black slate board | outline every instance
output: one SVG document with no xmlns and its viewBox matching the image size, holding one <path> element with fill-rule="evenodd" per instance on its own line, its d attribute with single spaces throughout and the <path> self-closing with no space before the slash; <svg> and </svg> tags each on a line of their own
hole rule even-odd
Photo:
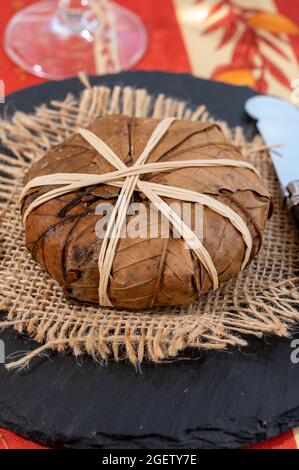
<svg viewBox="0 0 299 470">
<path fill-rule="evenodd" d="M 68 447 L 127 448 L 190 448 L 239 447 L 268 438 L 288 428 L 299 424 L 299 366 L 290 361 L 291 341 L 267 337 L 265 341 L 252 340 L 249 348 L 241 351 L 213 352 L 198 353 L 171 363 L 160 365 L 144 364 L 141 373 L 125 363 L 116 364 L 112 361 L 99 368 L 88 358 L 82 358 L 78 364 L 72 356 L 50 353 L 49 358 L 41 357 L 32 362 L 28 371 L 8 372 L 0 364 L 0 425 L 40 442 Z M 244 101 L 256 92 L 245 87 L 235 87 L 196 78 L 186 74 L 169 74 L 157 72 L 126 72 L 118 75 L 93 78 L 92 83 L 109 85 L 122 84 L 144 87 L 151 93 L 163 92 L 168 95 L 184 99 L 196 105 L 204 102 L 213 116 L 227 121 L 231 126 L 242 125 L 249 135 L 254 132 L 254 124 L 247 119 L 244 112 Z M 20 109 L 29 112 L 40 103 L 63 98 L 67 92 L 79 93 L 83 87 L 76 78 L 62 82 L 52 82 L 12 94 L 7 99 L 8 110 Z M 15 352 L 33 349 L 37 344 L 20 336 L 12 329 L 0 334 L 5 343 L 7 357 Z"/>
</svg>

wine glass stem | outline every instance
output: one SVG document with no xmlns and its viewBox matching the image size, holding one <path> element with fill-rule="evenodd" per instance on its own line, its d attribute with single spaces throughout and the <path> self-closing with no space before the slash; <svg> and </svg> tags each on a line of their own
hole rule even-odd
<svg viewBox="0 0 299 470">
<path fill-rule="evenodd" d="M 59 0 L 58 7 L 58 12 L 57 17 L 56 26 L 62 34 L 78 34 L 84 30 L 92 31 L 97 27 L 99 23 L 95 18 L 91 18 L 90 0 Z"/>
</svg>

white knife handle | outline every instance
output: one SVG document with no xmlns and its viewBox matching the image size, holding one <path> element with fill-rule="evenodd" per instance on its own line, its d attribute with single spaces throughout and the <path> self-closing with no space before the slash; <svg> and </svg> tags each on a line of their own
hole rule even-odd
<svg viewBox="0 0 299 470">
<path fill-rule="evenodd" d="M 298 229 L 299 229 L 299 179 L 288 184 L 287 188 L 289 193 L 288 202 L 288 206 L 291 214 Z"/>
</svg>

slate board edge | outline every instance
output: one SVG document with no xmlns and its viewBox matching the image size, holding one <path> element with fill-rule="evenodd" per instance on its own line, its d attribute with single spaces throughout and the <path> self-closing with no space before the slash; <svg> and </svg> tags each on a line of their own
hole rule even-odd
<svg viewBox="0 0 299 470">
<path fill-rule="evenodd" d="M 289 411 L 278 416 L 273 419 L 270 428 L 269 423 L 262 423 L 251 418 L 251 424 L 246 419 L 246 429 L 239 431 L 236 435 L 221 428 L 221 423 L 214 427 L 204 427 L 186 431 L 184 438 L 180 440 L 176 440 L 169 436 L 164 436 L 159 434 L 147 436 L 107 435 L 103 433 L 99 432 L 89 438 L 77 436 L 73 436 L 69 437 L 63 434 L 57 434 L 52 436 L 50 440 L 48 436 L 38 430 L 30 429 L 30 423 L 24 423 L 24 425 L 15 425 L 16 420 L 23 421 L 22 416 L 18 416 L 4 404 L 0 402 L 0 426 L 8 429 L 23 437 L 37 442 L 46 446 L 69 448 L 129 449 L 153 449 L 146 444 L 147 437 L 151 437 L 151 444 L 156 438 L 157 442 L 157 448 L 176 449 L 202 449 L 233 448 L 235 449 L 264 441 L 299 425 L 299 407 Z M 223 434 L 223 440 L 227 442 L 220 447 L 216 445 L 213 439 L 216 428 L 218 433 Z M 249 438 L 248 431 L 251 426 L 255 427 L 255 431 Z M 205 438 L 201 438 L 201 432 L 205 432 Z M 211 438 L 209 441 L 209 434 Z"/>
</svg>

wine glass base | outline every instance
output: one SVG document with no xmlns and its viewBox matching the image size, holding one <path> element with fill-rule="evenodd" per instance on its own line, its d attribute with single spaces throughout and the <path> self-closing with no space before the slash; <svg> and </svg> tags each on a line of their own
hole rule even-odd
<svg viewBox="0 0 299 470">
<path fill-rule="evenodd" d="M 74 76 L 83 71 L 90 75 L 100 74 L 97 64 L 99 57 L 94 45 L 97 22 L 95 18 L 88 23 L 76 30 L 67 27 L 60 22 L 57 14 L 58 8 L 58 0 L 45 0 L 34 4 L 22 10 L 13 17 L 6 30 L 4 41 L 5 49 L 12 60 L 28 72 L 43 78 L 58 80 Z M 103 73 L 129 69 L 137 63 L 144 54 L 147 46 L 147 33 L 140 19 L 135 14 L 123 7 L 113 2 L 109 2 L 109 7 L 114 20 L 114 56 L 110 59 L 110 69 L 103 69 Z M 106 28 L 101 33 L 101 43 L 111 39 L 111 31 Z"/>
</svg>

